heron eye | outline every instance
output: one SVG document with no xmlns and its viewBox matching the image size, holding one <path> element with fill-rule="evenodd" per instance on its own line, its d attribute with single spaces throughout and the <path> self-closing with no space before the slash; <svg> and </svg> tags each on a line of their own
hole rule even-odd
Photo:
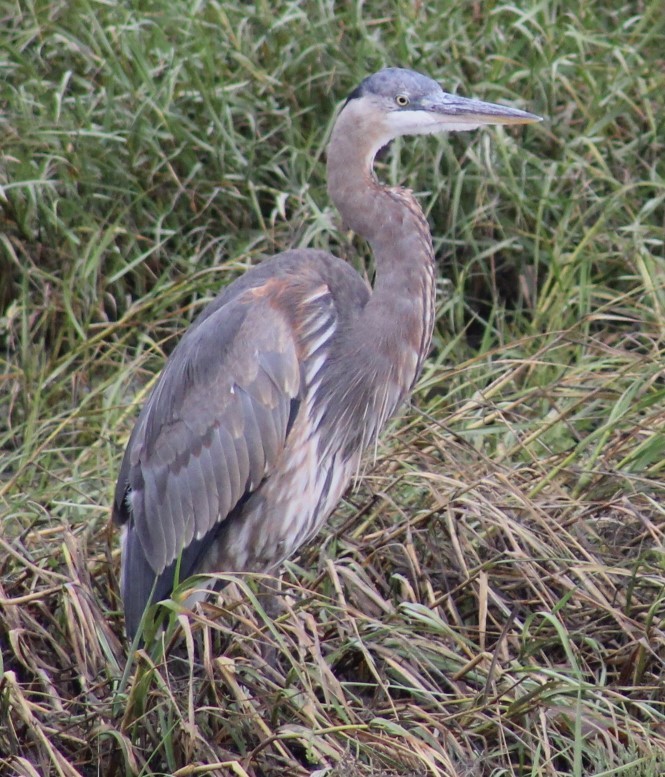
<svg viewBox="0 0 665 777">
<path fill-rule="evenodd" d="M 398 106 L 403 107 L 407 106 L 409 103 L 409 99 L 406 95 L 402 94 L 400 94 L 396 96 L 395 100 Z"/>
</svg>

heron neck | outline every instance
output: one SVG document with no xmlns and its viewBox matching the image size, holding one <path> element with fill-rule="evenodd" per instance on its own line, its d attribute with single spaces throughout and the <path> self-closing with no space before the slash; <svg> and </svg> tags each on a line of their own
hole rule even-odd
<svg viewBox="0 0 665 777">
<path fill-rule="evenodd" d="M 368 241 L 374 253 L 377 267 L 377 285 L 393 277 L 397 281 L 400 277 L 420 276 L 433 261 L 433 251 L 428 223 L 417 200 L 409 190 L 397 187 L 388 187 L 379 183 L 373 171 L 373 161 L 378 141 L 371 136 L 371 130 L 355 117 L 352 107 L 348 106 L 341 114 L 333 130 L 327 156 L 328 191 L 331 199 L 339 211 L 346 226 Z M 381 136 L 379 127 L 377 138 Z"/>
<path fill-rule="evenodd" d="M 356 323 L 362 329 L 365 342 L 371 342 L 376 351 L 383 351 L 388 362 L 399 365 L 398 355 L 409 352 L 402 362 L 405 372 L 394 376 L 406 392 L 417 376 L 430 344 L 434 315 L 434 268 L 431 236 L 426 219 L 416 199 L 409 190 L 380 185 L 372 170 L 373 154 L 367 154 L 368 140 L 353 127 L 341 127 L 342 131 L 334 131 L 328 150 L 328 190 L 346 225 L 369 242 L 375 256 L 376 274 L 372 296 Z"/>
</svg>

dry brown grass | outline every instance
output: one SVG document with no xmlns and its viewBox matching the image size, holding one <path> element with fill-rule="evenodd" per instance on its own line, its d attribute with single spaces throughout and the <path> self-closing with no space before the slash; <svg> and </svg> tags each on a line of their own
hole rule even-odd
<svg viewBox="0 0 665 777">
<path fill-rule="evenodd" d="M 282 580 L 283 611 L 274 619 L 267 615 L 251 581 L 239 579 L 221 595 L 192 614 L 172 602 L 170 627 L 127 659 L 117 598 L 115 542 L 103 522 L 93 531 L 35 518 L 3 541 L 1 608 L 4 667 L 1 696 L 8 723 L 0 736 L 5 768 L 16 774 L 91 774 L 103 763 L 103 774 L 312 774 L 419 774 L 480 775 L 515 772 L 518 758 L 526 772 L 594 774 L 621 763 L 635 763 L 632 774 L 656 774 L 656 754 L 665 748 L 662 671 L 665 656 L 662 487 L 658 480 L 619 466 L 664 425 L 662 406 L 643 416 L 642 428 L 607 430 L 600 450 L 573 457 L 568 449 L 531 457 L 556 425 L 574 425 L 594 396 L 614 397 L 644 376 L 645 354 L 634 354 L 621 375 L 580 366 L 557 385 L 525 391 L 523 375 L 548 356 L 555 362 L 558 342 L 571 342 L 568 332 L 523 362 L 497 350 L 492 363 L 501 377 L 451 413 L 444 425 L 417 411 L 402 418 L 339 512 L 334 529 L 287 567 Z M 491 459 L 477 439 L 501 423 L 503 441 Z M 475 359 L 444 375 L 449 383 L 470 380 L 478 366 Z M 419 396 L 440 383 L 442 370 L 430 368 Z M 524 422 L 536 412 L 544 419 L 538 427 Z M 510 444 L 525 460 L 516 467 Z"/>
</svg>

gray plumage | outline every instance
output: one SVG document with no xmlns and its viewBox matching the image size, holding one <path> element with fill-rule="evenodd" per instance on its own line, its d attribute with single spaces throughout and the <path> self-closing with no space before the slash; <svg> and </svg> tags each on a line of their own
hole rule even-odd
<svg viewBox="0 0 665 777">
<path fill-rule="evenodd" d="M 381 186 L 373 175 L 372 164 L 378 150 L 397 135 L 431 133 L 497 123 L 530 123 L 538 117 L 517 110 L 448 95 L 433 80 L 411 71 L 391 67 L 369 77 L 350 95 L 334 126 L 328 151 L 328 189 L 347 226 L 367 238 L 374 252 L 377 271 L 373 290 L 345 261 L 319 250 L 290 250 L 263 262 L 223 290 L 190 327 L 170 357 L 132 432 L 121 467 L 114 500 L 114 520 L 124 527 L 121 587 L 129 636 L 136 634 L 146 604 L 170 595 L 177 566 L 180 580 L 199 572 L 272 571 L 314 533 L 333 510 L 359 464 L 361 454 L 412 389 L 429 348 L 434 317 L 434 263 L 429 227 L 415 197 L 405 189 Z"/>
</svg>

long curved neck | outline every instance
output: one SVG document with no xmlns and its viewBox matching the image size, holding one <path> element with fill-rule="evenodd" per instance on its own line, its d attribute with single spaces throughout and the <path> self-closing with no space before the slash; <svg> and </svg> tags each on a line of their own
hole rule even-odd
<svg viewBox="0 0 665 777">
<path fill-rule="evenodd" d="M 431 237 L 426 219 L 415 197 L 406 189 L 385 187 L 376 180 L 372 167 L 376 146 L 360 116 L 354 114 L 351 104 L 343 110 L 334 128 L 328 150 L 328 190 L 346 225 L 369 242 L 375 256 L 376 274 L 372 297 L 355 324 L 363 340 L 370 344 L 380 363 L 376 370 L 384 369 L 398 383 L 402 396 L 412 387 L 429 348 L 434 317 L 434 267 Z M 376 137 L 381 138 L 379 126 Z"/>
</svg>

